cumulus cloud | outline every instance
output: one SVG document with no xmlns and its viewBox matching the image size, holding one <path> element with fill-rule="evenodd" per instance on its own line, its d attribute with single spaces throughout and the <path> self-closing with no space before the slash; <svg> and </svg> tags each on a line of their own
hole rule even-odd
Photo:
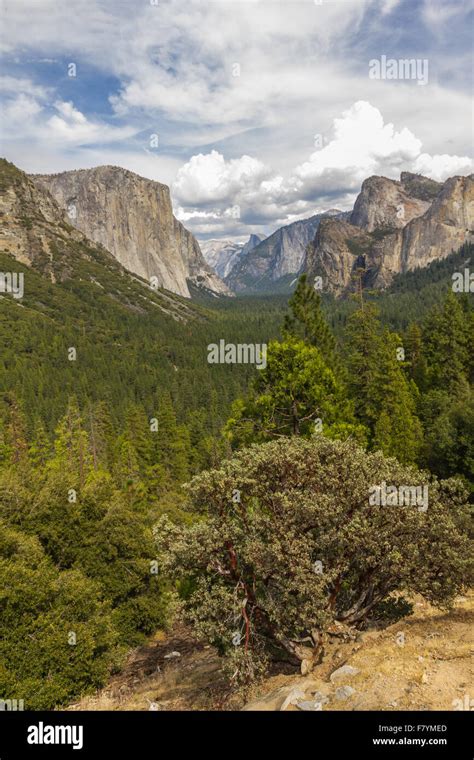
<svg viewBox="0 0 474 760">
<path fill-rule="evenodd" d="M 358 101 L 349 109 L 343 112 L 342 117 L 334 120 L 334 137 L 326 146 L 314 152 L 307 161 L 296 168 L 295 175 L 299 192 L 304 197 L 310 197 L 319 189 L 333 190 L 345 186 L 347 190 L 356 188 L 366 176 L 376 173 L 390 172 L 416 158 L 420 152 L 421 142 L 406 127 L 397 132 L 392 123 L 384 124 L 383 117 L 379 110 L 366 101 Z"/>
<path fill-rule="evenodd" d="M 472 159 L 466 156 L 456 156 L 446 154 L 429 156 L 431 155 L 423 152 L 416 160 L 413 165 L 413 171 L 427 176 L 438 181 L 442 181 L 453 175 L 466 175 L 472 172 L 474 168 Z"/>
<path fill-rule="evenodd" d="M 241 195 L 259 185 L 263 178 L 268 175 L 270 170 L 259 160 L 246 155 L 226 161 L 223 155 L 213 149 L 208 155 L 199 154 L 194 156 L 184 165 L 179 170 L 173 188 L 176 195 L 181 201 L 189 205 L 196 204 L 227 202 L 237 194 Z"/>
</svg>

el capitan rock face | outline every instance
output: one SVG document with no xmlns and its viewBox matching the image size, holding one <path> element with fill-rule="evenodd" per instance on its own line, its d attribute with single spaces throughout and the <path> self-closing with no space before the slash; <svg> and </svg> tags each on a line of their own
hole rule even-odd
<svg viewBox="0 0 474 760">
<path fill-rule="evenodd" d="M 148 282 L 124 268 L 108 250 L 88 238 L 79 230 L 71 225 L 68 216 L 45 188 L 36 183 L 25 173 L 4 159 L 0 159 L 0 253 L 9 259 L 14 272 L 16 262 L 40 275 L 54 285 L 54 289 L 72 281 L 86 288 L 89 297 L 98 295 L 115 308 L 119 307 L 135 313 L 147 314 L 159 310 L 177 321 L 194 320 L 198 315 L 193 304 L 174 294 L 152 288 Z M 31 306 L 47 313 L 50 306 L 47 295 L 44 302 L 34 299 Z M 27 271 L 24 275 L 24 294 L 28 299 L 30 278 Z M 24 308 L 24 301 L 17 301 L 19 308 Z"/>
<path fill-rule="evenodd" d="M 387 287 L 395 275 L 419 267 L 425 267 L 434 260 L 444 258 L 464 243 L 473 239 L 474 229 L 474 175 L 453 177 L 440 184 L 427 178 L 404 172 L 399 182 L 380 177 L 371 177 L 364 182 L 349 221 L 334 219 L 322 220 L 313 242 L 308 247 L 302 269 L 313 277 L 321 275 L 324 289 L 339 295 L 354 288 L 356 271 L 363 270 L 362 281 L 365 286 L 379 288 Z"/>
<path fill-rule="evenodd" d="M 68 211 L 69 221 L 93 241 L 102 245 L 127 269 L 149 281 L 154 277 L 158 286 L 189 298 L 188 281 L 218 293 L 228 293 L 226 286 L 205 262 L 196 239 L 173 215 L 169 189 L 166 185 L 142 177 L 122 168 L 111 166 L 102 166 L 91 169 L 70 171 L 52 175 L 32 175 L 32 181 L 49 191 L 60 207 Z"/>
</svg>

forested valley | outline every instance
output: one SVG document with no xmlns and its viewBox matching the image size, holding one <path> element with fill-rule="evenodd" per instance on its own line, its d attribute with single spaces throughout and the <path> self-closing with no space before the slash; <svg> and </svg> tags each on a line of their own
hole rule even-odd
<svg viewBox="0 0 474 760">
<path fill-rule="evenodd" d="M 278 648 L 297 663 L 316 657 L 326 629 L 336 620 L 358 626 L 388 610 L 393 619 L 405 607 L 389 603 L 392 592 L 419 592 L 438 605 L 448 605 L 469 580 L 468 518 L 474 480 L 473 295 L 452 292 L 452 273 L 472 265 L 473 245 L 466 245 L 443 260 L 397 278 L 387 292 L 359 292 L 343 300 L 319 295 L 302 275 L 293 295 L 218 298 L 196 294 L 186 319 L 177 320 L 161 311 L 143 314 L 101 297 L 78 277 L 54 285 L 27 267 L 28 292 L 20 305 L 7 295 L 0 299 L 2 346 L 0 381 L 0 571 L 2 575 L 0 633 L 0 695 L 5 699 L 25 696 L 29 710 L 60 707 L 104 684 L 122 665 L 128 651 L 159 629 L 168 630 L 183 613 L 200 637 L 217 646 L 236 689 L 261 676 Z M 430 483 L 430 509 L 378 514 L 365 510 L 364 493 L 380 481 L 421 486 Z M 265 369 L 249 364 L 209 364 L 207 346 L 222 339 L 229 343 L 268 345 Z M 2 253 L 0 267 L 9 272 L 12 260 Z M 321 561 L 328 573 L 313 573 L 314 563 Z M 309 648 L 296 642 L 312 636 Z"/>
</svg>

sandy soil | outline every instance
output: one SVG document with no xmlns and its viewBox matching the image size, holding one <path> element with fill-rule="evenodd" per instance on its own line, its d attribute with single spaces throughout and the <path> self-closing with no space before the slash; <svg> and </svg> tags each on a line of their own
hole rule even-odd
<svg viewBox="0 0 474 760">
<path fill-rule="evenodd" d="M 335 710 L 437 710 L 474 709 L 474 672 L 472 656 L 474 652 L 474 593 L 457 599 L 454 609 L 447 613 L 435 609 L 420 598 L 415 600 L 414 614 L 385 629 L 359 633 L 353 641 L 331 637 L 323 663 L 304 678 L 297 671 L 275 674 L 254 688 L 244 709 L 249 710 L 312 709 Z M 195 641 L 189 631 L 182 627 L 169 636 L 159 634 L 145 646 L 133 651 L 121 673 L 113 677 L 107 686 L 98 693 L 70 706 L 71 710 L 215 710 L 242 709 L 243 703 L 232 697 L 220 670 L 219 658 L 214 650 Z M 343 665 L 352 666 L 339 676 L 330 676 Z M 166 656 L 178 651 L 180 656 Z"/>
</svg>

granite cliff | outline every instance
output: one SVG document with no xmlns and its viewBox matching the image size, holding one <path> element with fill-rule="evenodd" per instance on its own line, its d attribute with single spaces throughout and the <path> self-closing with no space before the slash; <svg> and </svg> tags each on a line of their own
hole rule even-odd
<svg viewBox="0 0 474 760">
<path fill-rule="evenodd" d="M 257 291 L 272 288 L 273 284 L 285 277 L 295 276 L 300 269 L 307 245 L 313 240 L 320 221 L 325 218 L 331 218 L 342 213 L 336 210 L 332 210 L 321 214 L 315 215 L 307 219 L 297 221 L 280 228 L 249 251 L 241 256 L 225 280 L 231 289 L 237 292 L 242 291 Z"/>
<path fill-rule="evenodd" d="M 356 273 L 361 273 L 363 285 L 367 287 L 383 288 L 389 285 L 395 274 L 426 266 L 434 260 L 446 257 L 464 243 L 472 240 L 474 232 L 474 175 L 452 177 L 441 184 L 424 177 L 403 172 L 399 182 L 382 177 L 371 177 L 364 182 L 349 220 L 337 219 L 322 219 L 314 239 L 307 247 L 302 269 L 312 277 L 322 276 L 322 288 L 339 295 L 355 287 Z"/>
<path fill-rule="evenodd" d="M 169 188 L 165 185 L 142 177 L 130 171 L 115 166 L 100 166 L 92 169 L 70 171 L 51 175 L 32 175 L 32 180 L 39 186 L 49 191 L 60 207 L 67 212 L 70 224 L 74 225 L 90 239 L 106 248 L 129 271 L 158 286 L 185 297 L 190 297 L 188 282 L 221 294 L 229 293 L 227 288 L 205 261 L 196 238 L 173 216 Z"/>
</svg>

